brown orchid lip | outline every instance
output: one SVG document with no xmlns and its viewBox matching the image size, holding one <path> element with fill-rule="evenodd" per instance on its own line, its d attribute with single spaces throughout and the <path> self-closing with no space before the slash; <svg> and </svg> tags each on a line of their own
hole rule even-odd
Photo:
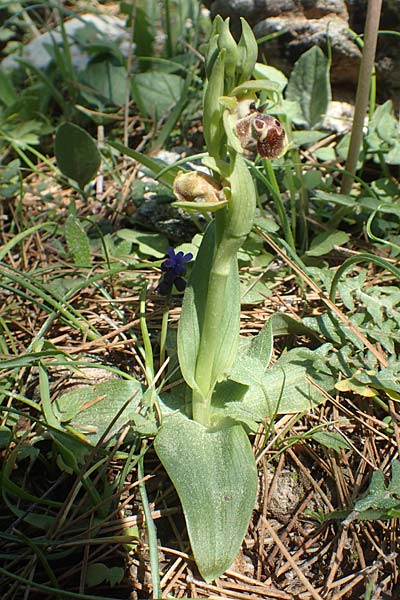
<svg viewBox="0 0 400 600">
<path fill-rule="evenodd" d="M 275 117 L 267 114 L 263 114 L 261 111 L 256 109 L 254 103 L 249 105 L 248 109 L 249 111 L 247 115 L 238 120 L 236 127 L 236 131 L 243 148 L 250 148 L 255 145 L 259 154 L 265 158 L 272 159 L 280 157 L 287 144 L 286 133 L 280 121 Z"/>
</svg>

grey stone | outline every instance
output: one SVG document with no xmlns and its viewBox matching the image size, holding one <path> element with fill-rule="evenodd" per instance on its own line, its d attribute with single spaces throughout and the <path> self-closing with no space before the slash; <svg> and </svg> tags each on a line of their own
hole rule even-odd
<svg viewBox="0 0 400 600">
<path fill-rule="evenodd" d="M 331 71 L 331 81 L 336 86 L 342 86 L 339 95 L 341 99 L 353 97 L 358 76 L 361 52 L 350 34 L 349 29 L 361 34 L 364 30 L 367 5 L 366 0 L 204 0 L 204 4 L 210 8 L 212 18 L 217 14 L 231 18 L 231 27 L 234 35 L 240 36 L 240 16 L 245 17 L 258 37 L 285 31 L 283 35 L 272 39 L 260 46 L 261 54 L 265 56 L 269 64 L 278 68 L 288 75 L 294 63 L 301 54 L 315 44 L 326 50 L 328 35 L 333 52 L 333 61 Z M 398 102 L 400 87 L 400 54 L 398 48 L 398 38 L 388 35 L 381 35 L 378 40 L 376 60 L 378 80 L 378 93 L 381 92 L 383 99 L 390 97 Z M 400 31 L 400 0 L 383 0 L 380 29 Z"/>
<path fill-rule="evenodd" d="M 307 19 L 302 15 L 294 17 L 274 17 L 263 20 L 254 27 L 255 37 L 261 37 L 273 33 L 285 31 L 284 34 L 268 42 L 262 49 L 268 63 L 289 74 L 294 62 L 307 50 L 316 44 L 326 50 L 328 37 L 331 45 L 333 57 L 331 71 L 331 83 L 351 84 L 356 80 L 359 66 L 360 51 L 348 32 L 348 27 L 344 21 L 338 18 L 324 17 L 320 19 Z"/>
<path fill-rule="evenodd" d="M 79 17 L 75 17 L 65 22 L 65 30 L 70 43 L 70 50 L 73 67 L 78 71 L 85 69 L 91 57 L 89 53 L 76 41 L 75 37 L 77 32 L 86 26 L 91 25 L 102 36 L 109 42 L 115 42 L 123 54 L 127 54 L 129 42 L 129 35 L 127 31 L 125 21 L 116 17 L 107 15 L 100 16 L 91 14 L 84 14 Z M 4 70 L 10 70 L 19 68 L 18 56 L 39 69 L 44 70 L 48 68 L 52 60 L 51 48 L 55 44 L 62 49 L 63 42 L 61 33 L 59 28 L 42 34 L 24 46 L 19 54 L 11 54 L 2 61 L 1 65 Z"/>
</svg>

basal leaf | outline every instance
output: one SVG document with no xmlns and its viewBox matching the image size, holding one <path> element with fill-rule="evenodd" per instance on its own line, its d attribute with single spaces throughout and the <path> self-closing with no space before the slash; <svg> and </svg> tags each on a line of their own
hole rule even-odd
<svg viewBox="0 0 400 600">
<path fill-rule="evenodd" d="M 361 512 L 369 509 L 388 510 L 400 507 L 400 461 L 397 460 L 392 463 L 392 476 L 388 486 L 386 486 L 384 473 L 379 469 L 373 473 L 368 491 L 365 497 L 356 501 L 354 508 L 357 511 Z"/>
<path fill-rule="evenodd" d="M 328 254 L 336 246 L 340 246 L 346 243 L 350 238 L 349 234 L 343 231 L 334 230 L 336 231 L 327 231 L 320 234 L 315 237 L 312 242 L 310 249 L 306 253 L 307 255 L 312 256 L 322 256 Z"/>
<path fill-rule="evenodd" d="M 200 572 L 205 580 L 209 582 L 223 574 L 228 569 L 238 553 L 249 523 L 255 501 L 257 486 L 257 469 L 249 440 L 243 428 L 238 425 L 223 429 L 210 430 L 195 422 L 177 414 L 166 418 L 155 440 L 155 449 L 178 493 L 184 512 L 193 553 Z"/>
<path fill-rule="evenodd" d="M 327 111 L 329 102 L 331 98 L 331 91 L 329 77 L 329 61 L 319 46 L 313 46 L 301 56 L 295 64 L 289 80 L 286 92 L 287 100 L 298 101 L 301 108 L 303 121 L 309 128 L 313 128 L 319 125 Z"/>
<path fill-rule="evenodd" d="M 313 432 L 309 436 L 320 444 L 328 448 L 338 451 L 341 449 L 350 449 L 352 448 L 340 432 L 332 431 L 324 431 L 321 430 Z"/>
<path fill-rule="evenodd" d="M 81 188 L 94 178 L 100 165 L 101 159 L 97 146 L 94 140 L 85 130 L 72 123 L 63 123 L 57 130 L 55 140 L 55 153 L 57 164 L 61 172 L 68 177 L 77 181 Z"/>
<path fill-rule="evenodd" d="M 287 414 L 311 410 L 324 400 L 324 396 L 313 383 L 324 389 L 332 390 L 336 381 L 322 351 L 312 351 L 305 348 L 299 348 L 288 352 L 284 355 L 272 366 L 266 369 L 264 364 L 257 359 L 246 354 L 243 355 L 243 360 L 238 360 L 231 372 L 228 380 L 217 384 L 212 398 L 213 414 L 213 422 L 217 422 L 223 418 L 230 418 L 244 423 L 252 429 L 255 422 L 263 421 L 266 417 L 272 418 L 277 414 Z"/>
<path fill-rule="evenodd" d="M 158 119 L 178 102 L 183 91 L 184 81 L 180 76 L 159 71 L 151 71 L 143 73 L 135 74 L 133 78 L 132 92 L 133 96 L 139 105 L 145 110 L 145 114 L 151 118 Z"/>
<path fill-rule="evenodd" d="M 65 226 L 65 235 L 68 249 L 76 266 L 85 267 L 89 267 L 92 263 L 89 239 L 80 222 L 75 216 L 71 215 L 67 219 Z"/>
<path fill-rule="evenodd" d="M 114 64 L 112 60 L 109 59 L 105 60 L 95 60 L 89 63 L 81 75 L 82 86 L 81 93 L 87 100 L 96 106 L 101 109 L 106 105 L 112 105 L 121 106 L 124 104 L 126 95 L 126 81 L 127 75 L 126 68 L 118 64 Z"/>
<path fill-rule="evenodd" d="M 167 251 L 168 245 L 167 239 L 162 235 L 138 231 L 131 229 L 122 229 L 117 232 L 117 236 L 122 239 L 138 245 L 141 253 L 147 256 L 149 255 L 159 259 L 164 257 Z"/>
<path fill-rule="evenodd" d="M 56 398 L 53 404 L 55 412 L 62 423 L 67 424 L 82 434 L 94 446 L 108 429 L 107 437 L 108 441 L 125 425 L 134 417 L 141 397 L 141 386 L 138 382 L 121 380 L 116 379 L 95 384 L 83 386 L 62 394 Z M 127 405 L 111 427 L 109 426 L 112 421 L 125 404 Z"/>
</svg>

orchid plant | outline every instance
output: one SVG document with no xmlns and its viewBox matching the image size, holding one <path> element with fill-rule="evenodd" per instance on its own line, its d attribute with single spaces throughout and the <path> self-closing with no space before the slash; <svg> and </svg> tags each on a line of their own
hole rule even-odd
<svg viewBox="0 0 400 600">
<path fill-rule="evenodd" d="M 194 557 L 204 580 L 210 581 L 221 575 L 235 559 L 249 524 L 256 497 L 257 485 L 257 468 L 248 435 L 248 428 L 256 417 L 251 414 L 251 405 L 243 400 L 253 374 L 266 369 L 272 352 L 272 338 L 269 324 L 254 338 L 240 338 L 240 284 L 238 266 L 238 252 L 253 227 L 256 208 L 256 189 L 243 153 L 252 146 L 262 156 L 268 159 L 279 157 L 287 145 L 285 131 L 278 120 L 257 108 L 257 91 L 266 91 L 272 95 L 276 92 L 274 82 L 251 79 L 257 57 L 257 44 L 249 25 L 242 19 L 242 36 L 237 44 L 229 31 L 229 21 L 216 17 L 206 56 L 207 81 L 205 89 L 203 126 L 208 155 L 203 161 L 211 175 L 195 172 L 180 172 L 173 183 L 178 205 L 184 208 L 214 215 L 205 233 L 186 287 L 178 331 L 178 355 L 180 368 L 185 384 L 185 397 L 190 396 L 191 411 L 186 414 L 182 406 L 164 415 L 162 425 L 155 439 L 155 448 L 179 495 L 183 508 Z M 191 256 L 171 252 L 169 258 L 165 261 L 159 291 L 169 293 L 173 285 L 182 290 L 182 275 Z M 260 388 L 263 402 L 268 405 L 269 400 Z"/>
</svg>

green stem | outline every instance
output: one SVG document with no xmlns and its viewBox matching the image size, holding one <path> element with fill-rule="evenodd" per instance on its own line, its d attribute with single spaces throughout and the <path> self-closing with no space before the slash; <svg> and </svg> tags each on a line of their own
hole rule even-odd
<svg viewBox="0 0 400 600">
<path fill-rule="evenodd" d="M 147 286 L 145 285 L 142 290 L 140 294 L 140 314 L 139 319 L 144 348 L 145 364 L 145 374 L 148 385 L 150 386 L 154 378 L 155 373 L 154 370 L 154 364 L 152 347 L 150 337 L 147 326 L 146 317 L 146 300 Z"/>
<path fill-rule="evenodd" d="M 159 358 L 160 365 L 160 369 L 165 362 L 166 350 L 166 342 L 167 338 L 168 326 L 169 306 L 167 301 L 164 307 L 163 312 L 162 319 L 162 323 L 160 335 L 160 360 Z"/>
<path fill-rule="evenodd" d="M 226 236 L 226 219 L 227 213 L 225 209 L 216 213 L 216 237 L 215 250 L 210 272 L 204 318 L 196 368 L 196 381 L 199 389 L 193 391 L 193 419 L 208 427 L 210 419 L 211 398 L 216 379 L 214 371 L 214 363 L 218 345 L 225 308 L 225 300 L 227 284 L 232 268 L 235 268 L 236 254 L 243 242 L 243 237 Z"/>
<path fill-rule="evenodd" d="M 267 186 L 271 193 L 278 215 L 278 217 L 284 233 L 285 239 L 292 249 L 295 250 L 295 243 L 289 220 L 286 213 L 278 183 L 270 160 L 264 160 L 263 163 L 267 177 L 263 176 L 263 174 L 259 173 L 258 174 Z"/>
</svg>

